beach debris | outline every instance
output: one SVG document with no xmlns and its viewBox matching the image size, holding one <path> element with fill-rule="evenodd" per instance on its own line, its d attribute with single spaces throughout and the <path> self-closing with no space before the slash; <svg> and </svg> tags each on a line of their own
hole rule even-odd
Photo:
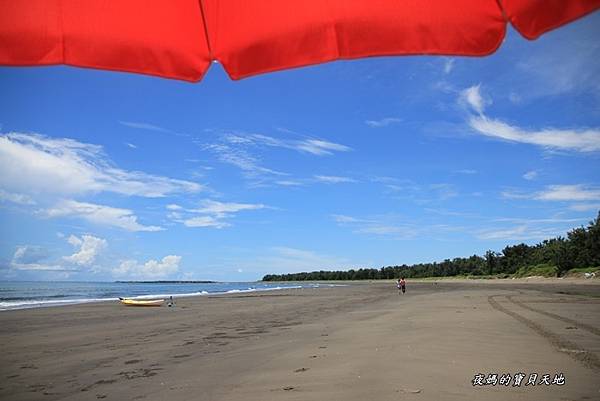
<svg viewBox="0 0 600 401">
<path fill-rule="evenodd" d="M 308 368 L 303 367 L 295 370 L 294 371 L 295 373 L 304 372 L 310 369 Z"/>
<path fill-rule="evenodd" d="M 574 353 L 576 354 L 581 353 L 585 353 L 588 352 L 584 350 L 574 349 L 560 348 L 559 351 L 569 353 Z"/>
<path fill-rule="evenodd" d="M 594 278 L 595 276 L 595 272 L 587 272 L 585 273 L 584 274 L 585 278 L 587 279 Z"/>
<path fill-rule="evenodd" d="M 407 393 L 418 394 L 420 393 L 424 390 L 420 389 L 400 389 L 395 391 L 400 392 Z"/>
<path fill-rule="evenodd" d="M 288 387 L 283 387 L 283 390 L 286 391 L 291 391 L 295 389 L 295 387 L 291 386 L 286 386 Z"/>
</svg>

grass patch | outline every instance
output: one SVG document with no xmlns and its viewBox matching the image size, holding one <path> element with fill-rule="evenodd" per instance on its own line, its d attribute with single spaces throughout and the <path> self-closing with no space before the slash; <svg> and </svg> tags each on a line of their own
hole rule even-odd
<svg viewBox="0 0 600 401">
<path fill-rule="evenodd" d="M 533 266 L 525 266 L 518 269 L 514 276 L 518 278 L 535 276 L 550 277 L 557 277 L 558 273 L 558 270 L 556 266 L 545 264 L 541 264 Z"/>
</svg>

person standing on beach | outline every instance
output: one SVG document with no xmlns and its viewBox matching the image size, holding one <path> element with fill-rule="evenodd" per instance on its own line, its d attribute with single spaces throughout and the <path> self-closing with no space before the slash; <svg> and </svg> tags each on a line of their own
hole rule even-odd
<svg viewBox="0 0 600 401">
<path fill-rule="evenodd" d="M 404 277 L 401 277 L 397 282 L 398 292 L 400 295 L 400 290 L 404 295 L 406 288 L 406 283 Z"/>
</svg>

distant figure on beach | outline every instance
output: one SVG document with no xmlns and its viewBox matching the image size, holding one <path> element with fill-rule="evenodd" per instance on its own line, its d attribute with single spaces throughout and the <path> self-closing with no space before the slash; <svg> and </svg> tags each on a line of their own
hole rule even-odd
<svg viewBox="0 0 600 401">
<path fill-rule="evenodd" d="M 397 279 L 397 285 L 399 295 L 401 290 L 402 293 L 405 293 L 406 287 L 406 283 L 404 277 Z"/>
</svg>

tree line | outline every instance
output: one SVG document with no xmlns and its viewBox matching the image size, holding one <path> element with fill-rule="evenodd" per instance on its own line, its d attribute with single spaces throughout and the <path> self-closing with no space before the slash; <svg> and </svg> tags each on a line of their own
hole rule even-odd
<svg viewBox="0 0 600 401">
<path fill-rule="evenodd" d="M 488 251 L 482 256 L 459 257 L 438 262 L 407 265 L 386 266 L 379 269 L 367 268 L 333 271 L 329 270 L 284 274 L 268 274 L 263 277 L 263 281 L 341 280 L 362 280 L 393 279 L 401 277 L 412 278 L 461 276 L 497 276 L 502 277 L 532 275 L 563 276 L 568 270 L 595 267 L 600 267 L 600 211 L 598 217 L 589 223 L 587 227 L 582 226 L 569 231 L 566 237 L 561 236 L 543 241 L 535 245 L 520 244 L 505 247 L 501 252 Z"/>
</svg>

